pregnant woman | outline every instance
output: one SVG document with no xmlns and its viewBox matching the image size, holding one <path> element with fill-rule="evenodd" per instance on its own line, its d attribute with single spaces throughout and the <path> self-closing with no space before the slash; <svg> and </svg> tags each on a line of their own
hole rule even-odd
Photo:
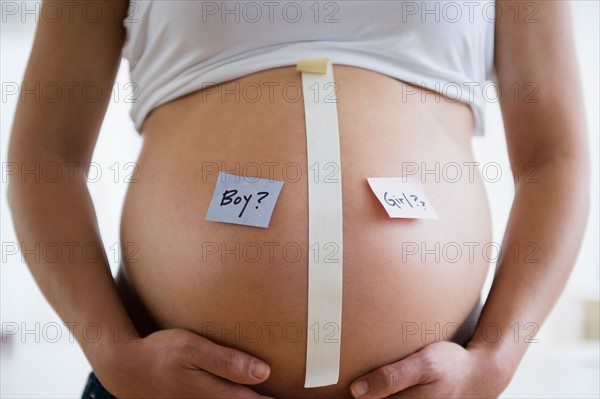
<svg viewBox="0 0 600 399">
<path fill-rule="evenodd" d="M 41 17 L 23 85 L 76 82 L 80 88 L 91 82 L 101 88 L 99 101 L 90 101 L 83 89 L 57 101 L 34 101 L 26 95 L 17 107 L 8 160 L 22 166 L 53 163 L 65 168 L 58 182 L 11 177 L 8 195 L 20 243 L 49 242 L 102 245 L 83 169 L 91 160 L 121 57 L 129 61 L 134 93 L 131 115 L 144 144 L 122 209 L 121 240 L 125 256 L 115 280 L 103 255 L 92 261 L 80 251 L 56 263 L 28 262 L 29 268 L 49 302 L 65 322 L 95 325 L 102 333 L 97 340 L 77 326 L 73 332 L 93 368 L 84 397 L 322 398 L 379 397 L 496 397 L 505 389 L 528 345 L 556 301 L 571 271 L 585 224 L 588 207 L 588 165 L 582 102 L 566 2 L 410 2 L 402 1 L 279 2 L 121 1 L 43 2 L 40 15 L 58 6 L 62 16 L 58 21 Z M 309 165 L 301 74 L 295 68 L 300 58 L 328 57 L 332 64 L 339 126 L 343 208 L 343 301 L 341 330 L 307 326 L 308 259 L 315 252 L 308 244 L 308 180 L 332 172 L 323 165 Z M 471 148 L 471 135 L 483 133 L 483 106 L 491 91 L 485 89 L 487 80 L 496 81 L 515 180 L 515 196 L 490 296 L 482 305 L 480 295 L 493 250 L 488 202 Z M 267 229 L 204 220 L 220 172 L 285 182 Z M 440 219 L 390 219 L 366 182 L 366 177 L 396 177 L 417 176 Z M 307 339 L 340 338 L 340 368 L 338 384 L 304 388 Z M 522 179 L 533 170 L 535 179 Z"/>
</svg>

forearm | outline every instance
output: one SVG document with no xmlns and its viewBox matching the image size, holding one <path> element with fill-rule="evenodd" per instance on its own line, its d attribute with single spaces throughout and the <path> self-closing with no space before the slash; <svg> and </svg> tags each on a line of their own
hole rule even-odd
<svg viewBox="0 0 600 399">
<path fill-rule="evenodd" d="M 113 344 L 136 338 L 137 334 L 131 327 L 130 320 L 119 297 L 107 260 L 101 240 L 92 201 L 80 165 L 71 165 L 63 158 L 43 151 L 36 154 L 33 148 L 26 155 L 22 152 L 13 153 L 9 161 L 21 169 L 33 170 L 36 163 L 42 168 L 50 164 L 62 167 L 60 178 L 51 181 L 43 176 L 36 181 L 36 175 L 18 173 L 10 177 L 8 195 L 11 210 L 18 240 L 22 250 L 24 260 L 45 297 L 75 337 L 92 365 L 110 354 Z M 49 248 L 49 253 L 44 256 L 45 251 L 40 254 L 41 248 Z"/>
<path fill-rule="evenodd" d="M 584 158 L 556 156 L 538 164 L 540 168 L 536 176 L 537 182 L 529 183 L 522 182 L 516 185 L 514 201 L 502 246 L 502 256 L 498 263 L 491 290 L 468 348 L 482 350 L 501 368 L 502 378 L 508 383 L 526 350 L 532 335 L 542 324 L 563 290 L 573 267 L 585 227 L 589 205 L 589 187 L 587 163 Z"/>
</svg>

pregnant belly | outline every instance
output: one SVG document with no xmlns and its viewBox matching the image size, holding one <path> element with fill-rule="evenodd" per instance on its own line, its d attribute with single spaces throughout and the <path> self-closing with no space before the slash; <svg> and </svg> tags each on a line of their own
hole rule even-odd
<svg viewBox="0 0 600 399">
<path fill-rule="evenodd" d="M 134 182 L 130 184 L 123 211 L 121 227 L 121 242 L 137 249 L 124 262 L 127 282 L 160 328 L 186 328 L 223 345 L 241 349 L 268 362 L 272 370 L 268 381 L 253 388 L 259 392 L 282 398 L 350 397 L 349 383 L 370 370 L 398 360 L 437 340 L 463 340 L 468 316 L 477 304 L 489 261 L 484 250 L 491 237 L 489 211 L 481 180 L 471 168 L 470 132 L 474 121 L 466 104 L 439 101 L 393 78 L 360 68 L 334 64 L 340 133 L 343 206 L 343 305 L 341 330 L 330 326 L 307 326 L 308 258 L 317 250 L 327 257 L 327 248 L 308 248 L 308 220 L 307 181 L 317 173 L 328 174 L 323 165 L 307 165 L 305 126 L 300 76 L 293 66 L 266 70 L 169 102 L 152 112 L 143 126 L 144 142 Z M 253 177 L 270 178 L 285 181 L 268 229 L 204 221 L 217 179 L 218 171 Z M 399 176 L 410 173 L 420 177 L 439 220 L 390 219 L 368 186 L 366 177 Z M 341 339 L 340 380 L 336 386 L 303 389 L 307 339 Z"/>
</svg>

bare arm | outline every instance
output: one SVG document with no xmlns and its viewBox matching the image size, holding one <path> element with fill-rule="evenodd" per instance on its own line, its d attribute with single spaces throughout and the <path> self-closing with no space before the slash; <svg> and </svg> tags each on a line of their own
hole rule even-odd
<svg viewBox="0 0 600 399">
<path fill-rule="evenodd" d="M 500 368 L 503 378 L 499 383 L 507 385 L 529 344 L 524 341 L 524 336 L 542 324 L 563 290 L 573 267 L 583 234 L 589 210 L 589 163 L 583 102 L 571 30 L 570 5 L 567 1 L 544 1 L 534 2 L 540 9 L 533 18 L 539 22 L 525 23 L 523 16 L 516 24 L 507 8 L 515 2 L 497 2 L 504 16 L 496 22 L 496 48 L 495 61 L 499 85 L 502 91 L 501 106 L 511 163 L 519 166 L 520 177 L 515 185 L 515 196 L 503 242 L 503 256 L 498 264 L 492 288 L 483 310 L 474 336 L 468 347 L 485 350 Z M 529 81 L 540 87 L 534 102 L 525 102 L 523 97 L 514 99 L 509 87 L 516 82 L 521 89 Z M 527 164 L 533 164 L 539 169 L 534 178 L 537 182 L 527 182 L 523 178 Z M 494 338 L 484 332 L 494 322 L 501 328 L 502 334 L 496 343 Z M 525 257 L 527 244 L 533 244 L 539 250 L 530 260 Z M 518 343 L 511 328 L 516 328 L 518 323 Z M 520 252 L 511 251 L 510 247 L 516 245 Z M 524 330 L 526 323 L 531 323 L 532 329 Z"/>
<path fill-rule="evenodd" d="M 34 256 L 25 257 L 30 271 L 50 304 L 65 322 L 78 323 L 72 330 L 90 362 L 96 363 L 96 358 L 107 353 L 114 335 L 109 332 L 117 322 L 121 333 L 130 320 L 120 300 L 104 253 L 93 206 L 82 169 L 90 162 L 118 68 L 125 32 L 121 21 L 115 15 L 125 16 L 127 0 L 118 1 L 54 3 L 53 12 L 58 4 L 62 7 L 59 22 L 49 22 L 44 17 L 48 3 L 44 2 L 29 61 L 23 81 L 23 88 L 30 90 L 36 87 L 60 87 L 62 95 L 55 101 L 42 96 L 37 100 L 33 94 L 22 94 L 15 115 L 7 160 L 21 170 L 42 170 L 49 165 L 61 167 L 60 179 L 48 178 L 49 175 L 16 173 L 9 178 L 8 198 L 18 239 L 29 249 L 54 243 L 62 249 L 58 262 L 52 263 L 42 257 L 36 261 Z M 82 327 L 88 323 L 96 323 L 102 330 L 101 340 L 92 344 L 96 331 L 90 329 L 90 340 L 82 336 Z M 95 23 L 82 12 L 85 3 L 94 3 L 101 16 Z M 82 250 L 83 245 L 101 250 L 100 257 L 85 255 Z M 96 92 L 83 90 L 84 85 L 101 87 L 101 96 L 95 102 Z M 68 248 L 72 248 L 72 259 Z"/>
<path fill-rule="evenodd" d="M 569 5 L 566 1 L 501 1 L 497 2 L 495 62 L 501 94 L 501 108 L 505 125 L 510 161 L 520 172 L 515 184 L 515 196 L 493 284 L 472 338 L 466 348 L 447 341 L 436 342 L 395 363 L 381 367 L 356 380 L 351 388 L 354 397 L 384 398 L 433 397 L 497 397 L 506 388 L 527 348 L 524 338 L 542 324 L 564 288 L 578 252 L 589 209 L 589 166 L 582 98 L 571 33 Z M 530 14 L 532 5 L 537 7 L 536 22 L 529 23 L 524 14 Z M 538 167 L 533 179 L 523 179 L 524 175 Z M 536 85 L 539 89 L 535 95 L 526 97 Z M 514 341 L 514 329 L 519 329 L 518 342 Z M 514 98 L 515 87 L 519 88 L 520 98 Z M 517 6 L 520 12 L 516 23 L 514 11 Z M 531 257 L 531 248 L 538 251 Z"/>
<path fill-rule="evenodd" d="M 127 0 L 44 1 L 41 15 L 56 15 L 44 9 L 50 4 L 61 7 L 59 22 L 41 19 L 36 32 L 33 48 L 23 81 L 26 89 L 55 85 L 64 89 L 59 99 L 22 95 L 18 105 L 12 130 L 8 161 L 22 170 L 41 170 L 49 165 L 60 170 L 59 178 L 27 173 L 10 175 L 8 197 L 19 242 L 27 249 L 57 245 L 62 250 L 60 258 L 25 256 L 29 269 L 46 298 L 65 323 L 70 323 L 74 335 L 104 386 L 114 395 L 120 397 L 202 397 L 257 398 L 262 397 L 243 384 L 258 384 L 268 378 L 270 370 L 266 363 L 237 350 L 220 346 L 192 332 L 180 329 L 161 330 L 141 339 L 134 329 L 117 291 L 103 248 L 94 209 L 86 183 L 84 172 L 91 159 L 119 65 L 125 36 L 123 21 L 128 5 Z M 93 86 L 100 87 L 100 98 L 82 89 Z M 99 249 L 99 256 L 85 252 L 83 247 Z M 85 337 L 82 326 L 94 326 Z M 81 12 L 87 4 L 93 5 L 89 13 Z"/>
</svg>

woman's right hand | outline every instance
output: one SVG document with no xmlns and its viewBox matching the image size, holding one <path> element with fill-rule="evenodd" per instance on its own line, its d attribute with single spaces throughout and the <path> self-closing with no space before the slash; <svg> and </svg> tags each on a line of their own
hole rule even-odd
<svg viewBox="0 0 600 399">
<path fill-rule="evenodd" d="M 103 386 L 115 396 L 119 398 L 135 397 L 162 398 L 265 398 L 244 385 L 258 384 L 264 382 L 270 374 L 270 367 L 264 362 L 250 355 L 235 349 L 221 346 L 199 335 L 185 329 L 169 329 L 159 331 L 136 341 L 115 344 L 109 355 L 97 364 L 93 364 L 94 371 Z"/>
</svg>

